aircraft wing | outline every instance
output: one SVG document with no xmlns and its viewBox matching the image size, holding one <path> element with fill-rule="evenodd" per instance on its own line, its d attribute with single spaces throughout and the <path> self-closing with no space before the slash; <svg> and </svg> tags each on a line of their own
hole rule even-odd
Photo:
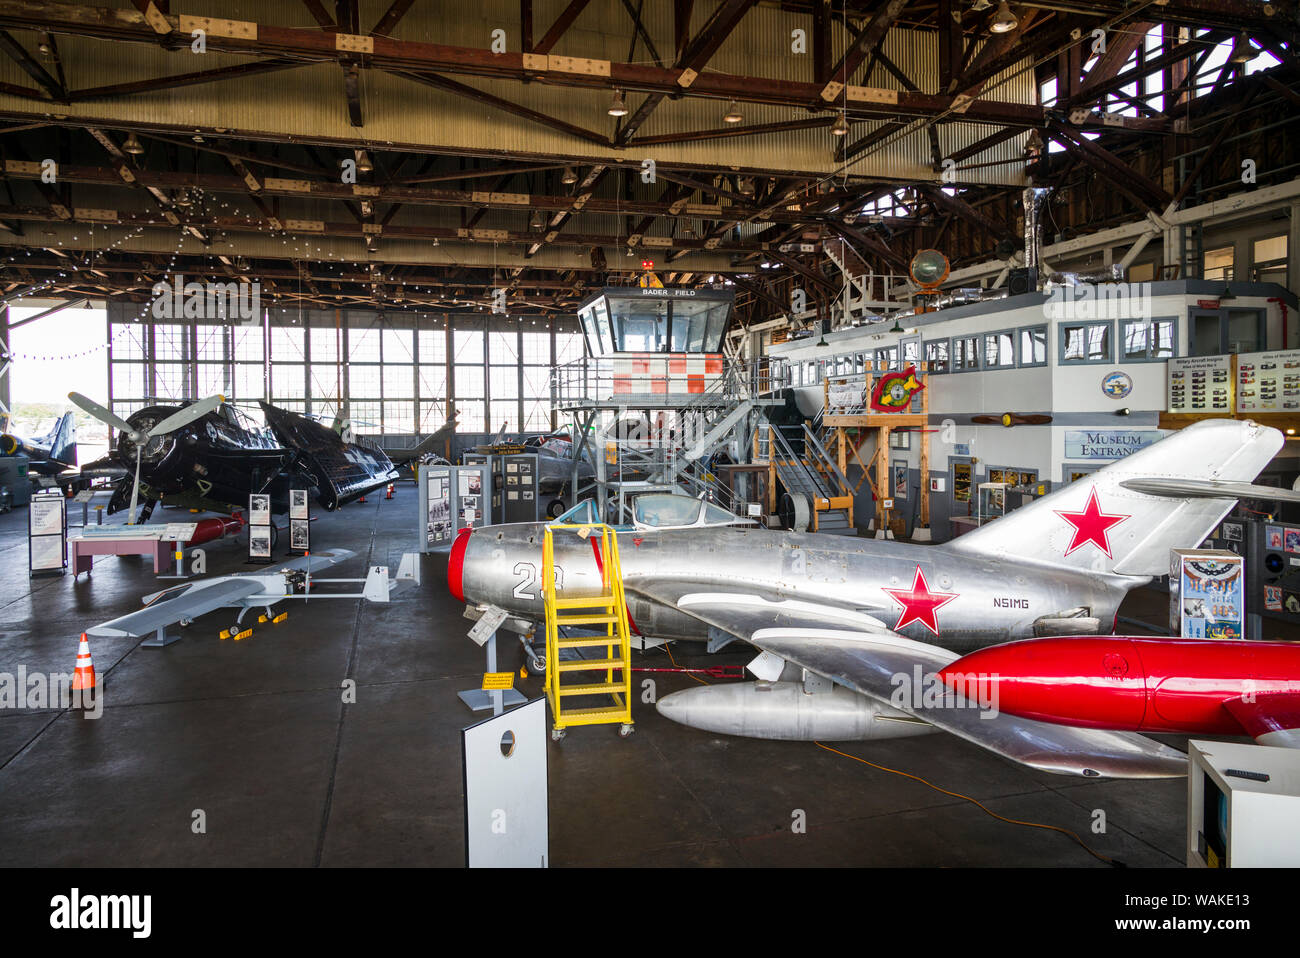
<svg viewBox="0 0 1300 958">
<path fill-rule="evenodd" d="M 320 551 L 296 558 L 276 567 L 273 571 L 290 570 L 299 570 L 311 573 L 330 567 L 355 556 L 355 551 L 345 549 L 321 550 Z"/>
<path fill-rule="evenodd" d="M 193 619 L 219 608 L 235 606 L 242 598 L 262 591 L 263 585 L 260 576 L 287 571 L 301 571 L 311 574 L 330 567 L 356 555 L 352 550 L 336 549 L 299 557 L 266 572 L 255 575 L 236 575 L 208 584 L 201 580 L 183 583 L 145 597 L 145 608 L 86 630 L 89 635 L 114 637 L 123 636 L 143 636 L 185 619 Z"/>
<path fill-rule="evenodd" d="M 262 584 L 254 578 L 236 576 L 206 586 L 199 583 L 186 583 L 156 594 L 157 600 L 142 609 L 86 630 L 89 635 L 113 637 L 128 636 L 137 637 L 144 636 L 185 619 L 192 619 L 219 608 L 232 606 L 244 597 L 262 591 Z"/>
<path fill-rule="evenodd" d="M 1180 777 L 1187 773 L 1185 754 L 1136 733 L 1076 728 L 1022 718 L 982 707 L 934 679 L 934 696 L 921 694 L 925 679 L 960 657 L 955 652 L 902 637 L 868 615 L 789 600 L 775 602 L 746 594 L 686 594 L 676 604 L 681 610 L 773 654 L 1014 761 L 1053 773 L 1126 778 Z M 905 683 L 914 694 L 899 696 L 899 690 Z"/>
<path fill-rule="evenodd" d="M 388 456 L 376 447 L 357 442 L 346 443 L 331 429 L 303 416 L 261 401 L 261 406 L 268 425 L 280 443 L 294 451 L 296 469 L 310 478 L 317 491 L 318 502 L 329 512 L 399 478 L 397 472 Z"/>
</svg>

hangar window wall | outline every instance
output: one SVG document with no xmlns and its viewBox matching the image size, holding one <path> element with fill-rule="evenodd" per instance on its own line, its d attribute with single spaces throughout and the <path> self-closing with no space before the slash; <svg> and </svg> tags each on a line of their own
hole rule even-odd
<svg viewBox="0 0 1300 958">
<path fill-rule="evenodd" d="M 351 418 L 358 433 L 429 434 L 445 424 L 449 394 L 458 412 L 460 432 L 542 432 L 551 430 L 550 376 L 553 366 L 580 359 L 585 351 L 575 322 L 561 318 L 533 321 L 400 314 L 270 311 L 263 326 L 232 326 L 206 322 L 170 323 L 134 322 L 139 309 L 111 303 L 109 311 L 109 406 L 122 417 L 152 403 L 166 403 L 220 393 L 236 403 L 253 405 L 264 397 L 284 408 L 329 419 L 337 415 L 340 397 L 349 397 Z"/>
</svg>

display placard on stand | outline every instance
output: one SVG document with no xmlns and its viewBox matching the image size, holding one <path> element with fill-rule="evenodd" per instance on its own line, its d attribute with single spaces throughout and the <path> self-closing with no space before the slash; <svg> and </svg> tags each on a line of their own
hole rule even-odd
<svg viewBox="0 0 1300 958">
<path fill-rule="evenodd" d="M 248 549 L 248 563 L 267 564 L 272 561 L 272 543 L 273 531 L 270 494 L 251 494 L 249 498 Z"/>
<path fill-rule="evenodd" d="M 290 553 L 297 555 L 307 554 L 310 550 L 310 511 L 307 489 L 290 489 L 289 496 Z"/>
<path fill-rule="evenodd" d="M 66 500 L 60 490 L 50 490 L 32 494 L 29 507 L 29 576 L 54 575 L 63 575 L 67 565 L 66 539 L 67 535 Z"/>
</svg>

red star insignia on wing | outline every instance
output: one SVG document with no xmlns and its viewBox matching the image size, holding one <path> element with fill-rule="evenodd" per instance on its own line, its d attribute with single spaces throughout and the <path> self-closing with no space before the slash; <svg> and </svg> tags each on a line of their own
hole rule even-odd
<svg viewBox="0 0 1300 958">
<path fill-rule="evenodd" d="M 1108 530 L 1127 519 L 1130 515 L 1102 513 L 1096 490 L 1092 488 L 1087 504 L 1082 512 L 1071 512 L 1056 510 L 1057 514 L 1074 527 L 1073 539 L 1063 555 L 1068 556 L 1077 549 L 1090 542 L 1097 546 L 1108 558 L 1112 556 L 1108 539 Z"/>
<path fill-rule="evenodd" d="M 903 607 L 893 631 L 898 631 L 913 621 L 919 622 L 935 635 L 940 635 L 936 617 L 937 610 L 958 597 L 957 593 L 931 592 L 919 564 L 916 569 L 913 585 L 910 590 L 896 589 L 882 589 Z"/>
</svg>

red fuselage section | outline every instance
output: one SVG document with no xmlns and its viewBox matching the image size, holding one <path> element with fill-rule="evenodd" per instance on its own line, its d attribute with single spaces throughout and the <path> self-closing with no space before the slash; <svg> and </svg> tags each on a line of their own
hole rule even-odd
<svg viewBox="0 0 1300 958">
<path fill-rule="evenodd" d="M 1242 726 L 1223 705 L 1242 696 L 1300 692 L 1300 643 L 1112 637 L 1067 637 L 1023 640 L 979 650 L 952 663 L 939 673 L 945 683 L 960 690 L 970 685 L 970 676 L 995 677 L 996 708 L 1003 713 L 1060 724 L 1092 728 L 1165 733 L 1246 734 Z"/>
</svg>

